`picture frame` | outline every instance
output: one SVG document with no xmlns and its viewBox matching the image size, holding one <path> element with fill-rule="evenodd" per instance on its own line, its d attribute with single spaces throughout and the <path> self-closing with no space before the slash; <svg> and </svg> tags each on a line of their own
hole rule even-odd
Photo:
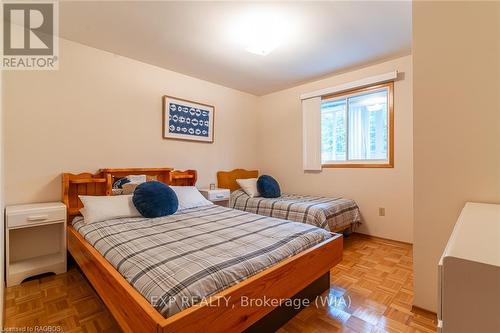
<svg viewBox="0 0 500 333">
<path fill-rule="evenodd" d="M 163 95 L 163 101 L 162 134 L 164 139 L 168 139 L 192 141 L 210 143 L 214 143 L 214 130 L 215 110 L 214 106 L 171 96 Z"/>
</svg>

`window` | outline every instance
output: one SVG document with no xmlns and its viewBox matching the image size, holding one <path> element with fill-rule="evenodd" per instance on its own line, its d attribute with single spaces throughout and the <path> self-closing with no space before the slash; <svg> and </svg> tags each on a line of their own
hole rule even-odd
<svg viewBox="0 0 500 333">
<path fill-rule="evenodd" d="M 355 90 L 338 94 L 322 97 L 321 106 L 321 162 L 323 167 L 393 167 L 393 82 Z"/>
</svg>

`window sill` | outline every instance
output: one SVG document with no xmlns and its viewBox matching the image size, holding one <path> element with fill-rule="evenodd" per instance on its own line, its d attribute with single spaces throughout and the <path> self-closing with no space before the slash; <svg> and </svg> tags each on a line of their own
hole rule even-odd
<svg viewBox="0 0 500 333">
<path fill-rule="evenodd" d="M 393 163 L 332 163 L 328 164 L 322 164 L 322 168 L 394 168 L 394 167 Z"/>
</svg>

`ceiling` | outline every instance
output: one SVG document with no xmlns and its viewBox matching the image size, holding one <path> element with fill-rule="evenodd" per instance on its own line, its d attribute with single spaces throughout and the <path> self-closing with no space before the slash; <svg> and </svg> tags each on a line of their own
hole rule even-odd
<svg viewBox="0 0 500 333">
<path fill-rule="evenodd" d="M 189 2 L 83 1 L 79 2 L 60 2 L 60 35 L 64 38 L 161 67 L 256 95 L 261 95 L 286 88 L 333 73 L 411 53 L 411 2 L 388 1 L 384 2 L 250 2 Z M 287 33 L 280 44 L 270 54 L 263 56 L 246 52 L 235 32 L 248 13 L 261 11 L 272 13 L 280 20 L 280 24 Z"/>
</svg>

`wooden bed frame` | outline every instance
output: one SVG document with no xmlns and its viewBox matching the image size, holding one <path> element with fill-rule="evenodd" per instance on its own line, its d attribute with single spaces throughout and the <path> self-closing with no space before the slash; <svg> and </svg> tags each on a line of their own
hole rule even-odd
<svg viewBox="0 0 500 333">
<path fill-rule="evenodd" d="M 330 269 L 342 260 L 342 251 L 343 243 L 342 236 L 337 234 L 319 244 L 285 260 L 213 296 L 207 301 L 195 305 L 169 317 L 165 318 L 92 246 L 69 224 L 67 228 L 69 251 L 121 327 L 126 332 L 225 332 L 239 332 L 250 328 L 276 308 L 271 306 L 243 306 L 241 299 L 244 295 L 250 299 L 282 299 L 291 298 L 328 274 Z M 64 173 L 62 178 L 63 198 L 68 210 L 68 221 L 79 214 L 78 210 L 83 206 L 77 195 L 111 195 L 112 178 L 135 174 L 145 174 L 171 185 L 194 186 L 196 179 L 196 170 L 174 171 L 170 168 L 137 168 L 133 169 L 101 169 L 97 174 L 85 173 L 76 175 Z"/>
<path fill-rule="evenodd" d="M 235 169 L 230 171 L 217 171 L 217 179 L 218 187 L 221 188 L 230 189 L 230 191 L 233 191 L 241 188 L 240 187 L 235 180 L 238 179 L 258 178 L 259 174 L 258 170 Z M 341 227 L 333 230 L 334 233 L 352 232 L 352 225 Z"/>
</svg>

